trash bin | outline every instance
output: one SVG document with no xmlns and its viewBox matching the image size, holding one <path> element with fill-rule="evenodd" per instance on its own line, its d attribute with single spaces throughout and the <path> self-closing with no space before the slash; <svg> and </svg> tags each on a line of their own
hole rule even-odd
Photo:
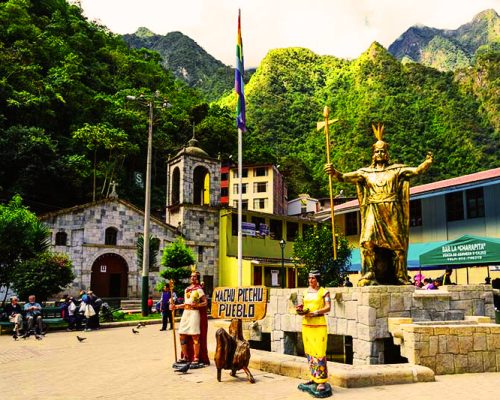
<svg viewBox="0 0 500 400">
<path fill-rule="evenodd" d="M 495 322 L 496 324 L 500 324 L 500 310 L 495 309 Z"/>
</svg>

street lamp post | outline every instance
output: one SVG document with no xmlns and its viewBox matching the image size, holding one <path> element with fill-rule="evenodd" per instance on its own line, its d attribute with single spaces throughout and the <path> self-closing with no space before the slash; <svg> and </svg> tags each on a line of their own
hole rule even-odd
<svg viewBox="0 0 500 400">
<path fill-rule="evenodd" d="M 281 239 L 279 243 L 279 244 L 281 248 L 281 264 L 282 270 L 281 283 L 281 287 L 284 288 L 285 288 L 286 284 L 285 269 L 284 264 L 284 250 L 286 245 L 286 241 L 283 239 Z"/>
<path fill-rule="evenodd" d="M 154 113 L 155 101 L 159 100 L 159 93 L 157 90 L 149 99 L 142 95 L 138 97 L 134 96 L 127 96 L 126 99 L 132 101 L 137 101 L 138 103 L 148 107 L 148 132 L 147 155 L 146 174 L 145 195 L 144 218 L 143 245 L 142 274 L 141 297 L 141 305 L 142 315 L 146 317 L 149 313 L 148 300 L 149 291 L 150 235 L 150 221 L 151 199 L 151 183 L 152 151 L 153 129 Z M 164 107 L 169 106 L 164 100 L 162 106 Z"/>
</svg>

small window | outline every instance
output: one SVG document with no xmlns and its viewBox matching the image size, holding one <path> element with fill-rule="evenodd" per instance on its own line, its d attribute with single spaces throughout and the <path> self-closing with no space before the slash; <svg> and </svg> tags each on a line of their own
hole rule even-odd
<svg viewBox="0 0 500 400">
<path fill-rule="evenodd" d="M 227 187 L 225 188 L 221 188 L 221 197 L 227 197 L 229 195 L 229 191 Z"/>
<path fill-rule="evenodd" d="M 267 198 L 259 198 L 253 200 L 253 208 L 254 210 L 258 210 L 265 209 L 267 205 Z"/>
<path fill-rule="evenodd" d="M 421 200 L 413 200 L 411 201 L 410 202 L 410 226 L 413 227 L 422 226 L 422 215 Z"/>
<path fill-rule="evenodd" d="M 484 202 L 484 195 L 483 188 L 478 188 L 474 189 L 466 190 L 467 217 L 469 219 L 485 217 Z"/>
<path fill-rule="evenodd" d="M 242 194 L 246 194 L 247 192 L 247 188 L 248 184 L 246 183 L 242 183 Z M 233 194 L 238 194 L 238 184 L 233 184 Z"/>
<path fill-rule="evenodd" d="M 453 193 L 448 193 L 445 198 L 446 204 L 447 221 L 454 221 L 463 220 L 464 218 L 463 192 L 455 192 Z"/>
<path fill-rule="evenodd" d="M 232 230 L 232 236 L 238 236 L 238 215 L 236 214 L 232 214 L 231 218 Z"/>
<path fill-rule="evenodd" d="M 202 246 L 198 246 L 198 256 L 197 260 L 198 262 L 202 262 L 203 261 L 204 247 Z"/>
<path fill-rule="evenodd" d="M 267 182 L 255 182 L 253 186 L 253 192 L 256 193 L 263 193 L 267 192 Z"/>
<path fill-rule="evenodd" d="M 67 244 L 67 236 L 66 232 L 57 232 L 55 238 L 55 245 L 58 246 L 66 246 Z"/>
<path fill-rule="evenodd" d="M 248 176 L 248 170 L 247 168 L 243 168 L 242 171 L 242 176 L 243 178 L 247 178 Z M 233 171 L 233 178 L 238 178 L 238 170 L 236 169 L 234 170 Z"/>
<path fill-rule="evenodd" d="M 262 285 L 262 266 L 254 265 L 253 268 L 253 285 L 258 286 Z"/>
<path fill-rule="evenodd" d="M 358 219 L 357 216 L 358 212 L 353 212 L 345 214 L 345 228 L 346 236 L 355 235 L 359 234 L 358 233 L 358 227 L 357 223 Z"/>
<path fill-rule="evenodd" d="M 227 181 L 229 177 L 229 174 L 227 173 L 221 173 L 221 181 Z"/>
<path fill-rule="evenodd" d="M 270 222 L 270 235 L 271 239 L 280 240 L 283 238 L 283 222 L 280 220 L 271 219 Z"/>
<path fill-rule="evenodd" d="M 265 224 L 265 219 L 261 217 L 252 216 L 251 218 L 251 222 L 255 224 L 256 233 L 257 233 L 256 237 L 264 238 L 266 229 L 267 226 Z"/>
<path fill-rule="evenodd" d="M 116 245 L 117 243 L 117 229 L 110 227 L 111 228 L 107 228 L 105 232 L 105 245 Z"/>
<path fill-rule="evenodd" d="M 291 241 L 295 241 L 298 235 L 299 230 L 299 226 L 298 223 L 294 222 L 287 222 L 287 238 L 286 240 L 290 242 Z"/>
<path fill-rule="evenodd" d="M 242 210 L 248 210 L 248 199 L 242 199 Z M 238 208 L 238 200 L 233 200 L 233 206 L 234 208 Z"/>
<path fill-rule="evenodd" d="M 254 169 L 254 176 L 256 177 L 260 177 L 267 176 L 268 174 L 268 169 L 265 167 L 259 167 Z"/>
</svg>

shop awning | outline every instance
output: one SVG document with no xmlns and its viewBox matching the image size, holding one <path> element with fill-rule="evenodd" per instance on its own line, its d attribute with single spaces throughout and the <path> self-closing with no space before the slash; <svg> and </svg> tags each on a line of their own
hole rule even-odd
<svg viewBox="0 0 500 400">
<path fill-rule="evenodd" d="M 415 243 L 409 244 L 407 263 L 408 269 L 413 270 L 417 270 L 421 268 L 419 259 L 420 255 L 447 242 L 445 241 L 439 241 L 435 242 Z M 354 272 L 361 270 L 361 260 L 360 253 L 359 249 L 353 249 L 351 255 L 351 266 L 350 271 Z"/>
<path fill-rule="evenodd" d="M 451 265 L 456 266 L 483 265 L 500 264 L 500 238 L 481 237 L 470 235 L 465 235 L 457 239 L 446 242 L 420 255 L 419 259 L 422 266 L 446 266 Z"/>
</svg>

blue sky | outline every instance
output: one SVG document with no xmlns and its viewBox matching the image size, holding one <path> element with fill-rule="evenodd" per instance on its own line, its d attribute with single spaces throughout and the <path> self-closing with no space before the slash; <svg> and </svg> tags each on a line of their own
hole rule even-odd
<svg viewBox="0 0 500 400">
<path fill-rule="evenodd" d="M 179 0 L 80 0 L 84 13 L 89 19 L 98 21 L 117 34 L 132 33 L 143 25 L 159 35 L 174 31 L 180 31 L 193 39 L 209 53 L 226 64 L 234 66 L 238 7 L 241 9 L 245 64 L 246 68 L 257 66 L 270 49 L 295 46 L 308 48 L 321 55 L 326 54 L 344 58 L 356 58 L 375 40 L 387 47 L 411 26 L 419 24 L 444 29 L 454 29 L 471 20 L 480 11 L 491 8 L 500 13 L 500 0 Z"/>
</svg>

